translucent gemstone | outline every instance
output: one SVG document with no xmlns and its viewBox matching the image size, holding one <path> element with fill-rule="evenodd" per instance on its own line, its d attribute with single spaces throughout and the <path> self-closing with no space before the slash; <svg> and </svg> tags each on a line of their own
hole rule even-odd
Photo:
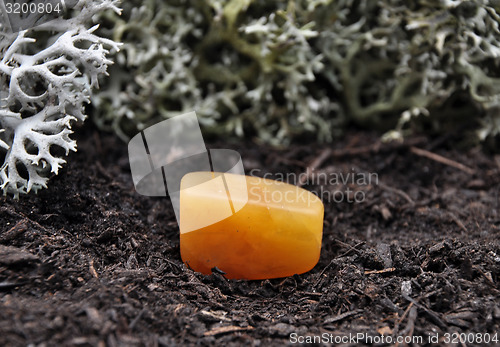
<svg viewBox="0 0 500 347">
<path fill-rule="evenodd" d="M 215 267 L 225 272 L 227 278 L 242 279 L 262 279 L 284 277 L 303 273 L 312 269 L 319 260 L 322 238 L 324 207 L 320 199 L 310 192 L 296 186 L 272 180 L 247 176 L 209 172 L 194 172 L 184 176 L 181 182 L 180 205 L 180 242 L 181 256 L 186 265 L 195 271 L 207 274 Z"/>
</svg>

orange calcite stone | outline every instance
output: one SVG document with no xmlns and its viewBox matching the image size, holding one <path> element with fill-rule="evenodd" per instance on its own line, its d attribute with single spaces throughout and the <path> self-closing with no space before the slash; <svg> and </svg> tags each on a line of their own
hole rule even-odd
<svg viewBox="0 0 500 347">
<path fill-rule="evenodd" d="M 263 279 L 283 277 L 304 273 L 312 269 L 319 260 L 322 238 L 324 207 L 320 199 L 315 195 L 301 188 L 281 182 L 256 177 L 208 172 L 194 172 L 184 176 L 181 182 L 180 201 L 180 247 L 182 260 L 193 270 L 205 274 L 210 274 L 212 268 L 216 267 L 226 273 L 226 278 L 241 279 Z"/>
</svg>

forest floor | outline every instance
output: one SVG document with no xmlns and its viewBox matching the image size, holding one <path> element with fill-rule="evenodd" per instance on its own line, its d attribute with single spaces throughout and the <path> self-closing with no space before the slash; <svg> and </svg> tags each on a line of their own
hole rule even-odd
<svg viewBox="0 0 500 347">
<path fill-rule="evenodd" d="M 418 137 L 409 138 L 403 143 L 381 143 L 376 134 L 354 131 L 332 145 L 298 145 L 285 149 L 275 149 L 253 143 L 213 143 L 212 147 L 236 149 L 241 153 L 246 171 L 261 175 L 312 172 L 303 187 L 316 192 L 338 192 L 326 196 L 323 241 L 320 261 L 310 272 L 286 278 L 254 281 L 228 280 L 218 272 L 208 276 L 191 271 L 183 264 L 180 256 L 178 227 L 168 198 L 143 197 L 135 192 L 130 173 L 126 144 L 110 135 L 99 133 L 87 126 L 77 134 L 78 152 L 72 153 L 60 175 L 52 178 L 48 188 L 15 201 L 12 197 L 0 197 L 0 346 L 76 346 L 275 345 L 314 342 L 341 342 L 344 346 L 366 344 L 387 345 L 396 344 L 398 335 L 413 340 L 408 345 L 475 345 L 500 338 L 500 156 L 475 148 L 456 150 L 448 138 L 429 139 Z M 349 173 L 373 174 L 366 184 L 316 181 L 314 174 L 345 175 Z"/>
</svg>

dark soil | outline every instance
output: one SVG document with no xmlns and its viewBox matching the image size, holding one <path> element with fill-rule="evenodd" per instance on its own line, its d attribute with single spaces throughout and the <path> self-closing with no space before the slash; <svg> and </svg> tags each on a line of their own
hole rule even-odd
<svg viewBox="0 0 500 347">
<path fill-rule="evenodd" d="M 408 345 L 429 345 L 429 339 L 438 335 L 441 346 L 456 333 L 477 333 L 464 344 L 457 343 L 448 345 L 477 345 L 481 336 L 500 334 L 500 157 L 477 148 L 459 151 L 449 144 L 450 138 L 436 139 L 412 138 L 401 144 L 381 144 L 375 134 L 353 132 L 332 146 L 306 145 L 280 150 L 249 143 L 212 145 L 241 151 L 247 172 L 258 168 L 260 173 L 302 173 L 315 166 L 315 173 L 376 173 L 379 180 L 367 185 L 316 185 L 308 181 L 304 187 L 313 191 L 349 191 L 341 202 L 325 202 L 324 236 L 320 261 L 311 272 L 287 278 L 257 281 L 227 280 L 219 273 L 206 276 L 187 269 L 180 259 L 178 227 L 168 198 L 142 197 L 135 192 L 130 174 L 126 144 L 109 135 L 101 134 L 88 127 L 78 133 L 79 152 L 71 155 L 60 175 L 51 179 L 49 188 L 16 201 L 9 197 L 0 197 L 0 345 L 137 346 L 212 345 L 226 346 L 253 345 L 277 345 L 322 338 L 338 339 L 360 333 L 358 340 L 343 340 L 344 345 L 385 344 L 380 340 L 369 340 L 382 335 L 420 337 L 424 340 Z M 423 149 L 451 160 L 445 165 L 417 150 Z M 347 202 L 357 192 L 363 192 L 364 201 L 356 203 Z"/>
</svg>

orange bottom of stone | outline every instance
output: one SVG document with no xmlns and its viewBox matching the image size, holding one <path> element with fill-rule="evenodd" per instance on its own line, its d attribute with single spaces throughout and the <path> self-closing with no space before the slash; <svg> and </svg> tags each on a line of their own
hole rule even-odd
<svg viewBox="0 0 500 347">
<path fill-rule="evenodd" d="M 209 218 L 223 205 L 224 194 L 214 198 L 207 185 L 181 190 L 180 209 L 181 213 L 180 222 L 181 226 L 180 243 L 181 256 L 186 265 L 195 271 L 210 275 L 214 266 L 226 273 L 225 277 L 233 279 L 264 279 L 284 277 L 307 272 L 315 266 L 319 259 L 321 247 L 324 207 L 321 201 L 315 195 L 296 186 L 256 177 L 245 176 L 248 200 L 241 209 L 224 219 L 212 224 L 192 231 L 188 226 L 192 218 Z M 231 175 L 225 174 L 227 181 L 231 185 Z M 237 197 L 233 190 L 233 198 L 237 206 Z M 213 201 L 204 203 L 212 197 Z M 194 173 L 189 175 L 207 173 Z"/>
</svg>

